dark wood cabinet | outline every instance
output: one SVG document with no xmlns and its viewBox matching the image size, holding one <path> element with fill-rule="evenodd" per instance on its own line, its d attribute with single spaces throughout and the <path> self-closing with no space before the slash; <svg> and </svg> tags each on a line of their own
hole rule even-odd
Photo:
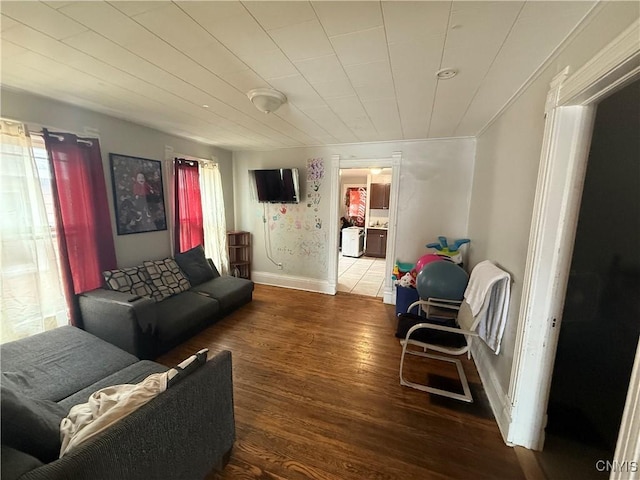
<svg viewBox="0 0 640 480">
<path fill-rule="evenodd" d="M 365 255 L 375 257 L 379 257 L 383 258 L 386 257 L 387 234 L 387 230 L 379 229 L 367 229 L 366 238 L 366 244 Z"/>
<path fill-rule="evenodd" d="M 391 185 L 387 183 L 387 184 L 372 183 L 370 186 L 370 209 L 389 209 L 390 189 Z"/>
</svg>

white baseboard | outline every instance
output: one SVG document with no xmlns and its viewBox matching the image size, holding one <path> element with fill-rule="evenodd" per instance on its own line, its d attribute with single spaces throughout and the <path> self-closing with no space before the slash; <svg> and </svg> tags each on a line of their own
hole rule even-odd
<svg viewBox="0 0 640 480">
<path fill-rule="evenodd" d="M 396 288 L 392 286 L 390 290 L 385 290 L 383 293 L 383 303 L 387 304 L 396 305 Z"/>
<path fill-rule="evenodd" d="M 330 285 L 328 281 L 324 280 L 280 274 L 275 274 L 267 272 L 259 272 L 253 271 L 251 274 L 254 283 L 280 287 L 307 291 L 333 295 L 337 294 L 335 286 Z"/>
<path fill-rule="evenodd" d="M 489 361 L 489 356 L 494 354 L 487 348 L 475 341 L 472 346 L 471 351 L 478 372 L 503 439 L 508 446 L 510 444 L 507 439 L 511 423 L 511 403 L 507 394 L 502 387 Z"/>
</svg>

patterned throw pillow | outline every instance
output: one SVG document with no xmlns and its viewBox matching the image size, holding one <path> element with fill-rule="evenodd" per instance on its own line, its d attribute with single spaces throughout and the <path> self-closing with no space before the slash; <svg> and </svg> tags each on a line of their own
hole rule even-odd
<svg viewBox="0 0 640 480">
<path fill-rule="evenodd" d="M 151 297 L 153 294 L 153 289 L 149 277 L 145 268 L 141 266 L 105 271 L 102 274 L 109 289 L 125 293 L 130 293 L 141 296 Z"/>
<path fill-rule="evenodd" d="M 156 291 L 153 293 L 153 297 L 158 301 L 168 297 L 185 291 L 191 288 L 189 281 L 184 276 L 174 259 L 169 258 L 163 260 L 142 262 Z"/>
</svg>

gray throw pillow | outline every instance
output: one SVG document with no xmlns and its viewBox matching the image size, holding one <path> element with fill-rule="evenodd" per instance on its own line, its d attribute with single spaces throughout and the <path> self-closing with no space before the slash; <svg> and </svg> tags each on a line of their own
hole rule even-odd
<svg viewBox="0 0 640 480">
<path fill-rule="evenodd" d="M 192 286 L 199 285 L 218 276 L 211 267 L 206 257 L 202 244 L 195 247 L 182 253 L 175 254 L 174 259 L 187 278 Z"/>
<path fill-rule="evenodd" d="M 67 410 L 52 401 L 31 398 L 23 394 L 9 381 L 3 378 L 0 388 L 1 426 L 2 444 L 23 452 L 36 458 L 45 464 L 59 458 L 61 444 L 59 427 L 62 420 L 67 414 Z"/>
</svg>

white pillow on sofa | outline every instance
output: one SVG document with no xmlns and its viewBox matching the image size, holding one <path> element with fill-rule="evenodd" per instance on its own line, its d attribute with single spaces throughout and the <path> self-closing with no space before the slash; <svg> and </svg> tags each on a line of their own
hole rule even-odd
<svg viewBox="0 0 640 480">
<path fill-rule="evenodd" d="M 106 387 L 95 392 L 90 396 L 87 402 L 73 406 L 66 417 L 61 420 L 60 431 L 62 442 L 60 457 L 102 432 L 119 420 L 125 417 L 153 399 L 167 388 L 168 372 L 150 374 L 146 379 L 137 384 L 125 384 Z"/>
<path fill-rule="evenodd" d="M 73 406 L 67 415 L 60 424 L 60 437 L 62 441 L 60 452 L 60 457 L 102 432 L 121 419 L 125 417 L 183 379 L 195 370 L 206 363 L 207 359 L 208 349 L 202 349 L 176 366 L 164 372 L 151 374 L 138 384 L 123 384 L 103 388 L 93 393 L 89 398 L 87 402 Z"/>
</svg>

